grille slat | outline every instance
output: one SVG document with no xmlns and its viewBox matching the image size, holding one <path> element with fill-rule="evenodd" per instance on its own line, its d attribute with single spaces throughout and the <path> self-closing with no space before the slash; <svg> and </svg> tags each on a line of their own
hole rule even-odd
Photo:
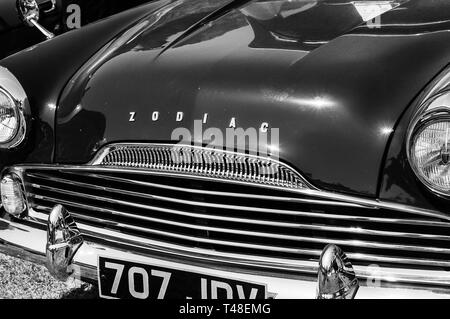
<svg viewBox="0 0 450 319">
<path fill-rule="evenodd" d="M 405 264 L 412 265 L 417 265 L 428 266 L 432 265 L 438 267 L 450 267 L 450 262 L 436 260 L 424 259 L 414 259 L 394 257 L 380 255 L 360 254 L 362 253 L 352 254 L 350 252 L 349 257 L 354 261 L 365 261 L 369 260 L 375 262 L 405 265 Z M 104 219 L 91 218 L 81 214 L 74 212 L 73 216 L 80 221 L 94 221 L 106 223 Z M 297 248 L 296 252 L 311 257 L 317 257 L 321 255 L 321 250 L 298 250 Z M 72 202 L 51 199 L 69 207 L 79 206 L 80 205 Z M 36 206 L 36 209 L 43 211 L 50 212 L 51 208 L 43 206 Z M 134 243 L 139 243 L 144 244 L 146 239 L 141 237 L 135 240 Z M 277 247 L 277 251 L 286 252 L 292 252 L 292 250 L 281 250 Z M 258 248 L 265 250 L 268 246 L 258 246 Z M 95 237 L 99 233 L 89 234 Z M 109 224 L 117 224 L 113 222 L 109 222 Z M 104 210 L 96 207 L 96 209 Z M 223 242 L 219 243 L 223 245 Z M 273 250 L 273 247 L 269 248 Z"/>
<path fill-rule="evenodd" d="M 256 256 L 286 259 L 317 260 L 321 251 L 327 244 L 334 243 L 342 247 L 357 265 L 381 265 L 397 267 L 415 267 L 430 269 L 450 267 L 449 257 L 450 253 L 450 224 L 440 219 L 416 215 L 409 213 L 321 199 L 305 196 L 294 197 L 290 192 L 264 190 L 250 185 L 238 185 L 186 178 L 146 174 L 141 174 L 137 171 L 121 171 L 114 169 L 97 171 L 65 168 L 46 170 L 36 168 L 26 170 L 23 175 L 30 203 L 34 209 L 47 214 L 55 204 L 63 204 L 72 212 L 77 222 L 98 229 L 99 235 L 104 228 L 124 235 L 189 247 L 196 247 L 220 253 L 234 253 L 243 256 Z"/>
<path fill-rule="evenodd" d="M 450 236 L 400 232 L 396 232 L 382 231 L 364 228 L 343 227 L 322 225 L 295 223 L 280 222 L 274 221 L 230 217 L 217 215 L 212 215 L 197 213 L 193 213 L 186 211 L 179 211 L 171 209 L 166 209 L 154 206 L 148 206 L 146 209 L 163 212 L 169 214 L 195 218 L 195 219 L 214 220 L 222 222 L 231 222 L 236 224 L 255 225 L 267 226 L 273 228 L 288 228 L 300 230 L 309 230 L 344 233 L 355 235 L 362 233 L 373 236 L 384 236 L 417 239 L 429 239 L 443 241 L 450 241 Z M 34 198 L 40 199 L 55 203 L 56 202 L 76 208 L 81 207 L 88 210 L 94 211 L 98 211 L 109 214 L 130 218 L 132 219 L 165 224 L 177 225 L 182 227 L 197 228 L 195 224 L 170 222 L 161 218 L 154 218 L 111 209 L 106 209 L 99 206 L 85 205 L 79 202 L 64 200 L 60 198 L 36 195 L 33 195 Z M 69 194 L 73 196 L 86 197 L 92 197 L 87 194 L 78 194 L 68 191 L 39 185 L 39 189 L 49 190 L 61 194 Z M 249 237 L 258 235 L 269 238 L 277 234 L 263 233 L 248 233 Z M 291 240 L 310 241 L 313 239 L 307 238 L 303 238 L 298 236 L 294 237 L 291 236 Z M 405 247 L 394 245 L 387 245 L 386 249 L 405 249 Z M 376 248 L 382 248 L 380 244 L 367 242 L 363 243 L 371 246 L 376 244 Z M 407 249 L 415 249 L 418 251 L 424 251 L 422 247 L 410 247 Z M 210 228 L 203 228 L 204 230 L 213 231 L 216 229 Z M 317 242 L 322 242 L 326 239 L 313 240 Z M 437 251 L 446 252 L 439 247 Z M 50 210 L 48 207 L 37 207 L 40 208 Z M 330 237 L 330 244 L 334 240 Z M 288 235 L 283 237 L 288 240 Z M 107 199 L 98 198 L 101 201 Z M 246 231 L 240 231 L 242 235 Z M 28 185 L 34 187 L 37 185 Z M 228 230 L 222 230 L 223 233 Z"/>
<path fill-rule="evenodd" d="M 428 267 L 431 265 L 438 267 L 446 268 L 450 267 L 450 262 L 435 260 L 415 258 L 414 259 L 408 258 L 391 257 L 387 256 L 379 255 L 356 253 L 358 254 L 349 253 L 348 256 L 352 261 L 365 261 L 369 260 L 375 263 L 382 263 L 396 265 L 424 266 Z M 268 265 L 272 266 L 275 264 L 279 267 L 284 264 L 286 268 L 293 268 L 298 270 L 299 266 L 294 259 L 278 259 L 267 257 L 265 256 L 262 260 L 260 256 L 252 255 L 248 255 L 245 260 L 250 261 L 258 260 L 259 261 L 264 260 Z M 154 248 L 153 243 L 147 238 L 130 236 L 131 240 L 129 241 L 133 246 L 142 245 L 142 247 L 146 247 L 146 243 L 149 246 Z M 242 262 L 242 255 L 234 254 L 229 254 L 220 252 L 208 251 L 208 256 L 214 255 L 214 253 L 219 257 L 236 258 Z M 96 232 L 86 230 L 85 233 L 89 235 L 90 238 L 95 238 L 99 240 L 106 239 Z M 314 258 L 310 260 L 317 265 L 315 262 L 322 252 L 321 250 L 310 250 L 310 254 Z M 310 269 L 308 268 L 303 271 L 308 271 L 312 274 L 317 275 L 317 269 Z M 190 251 L 186 250 L 185 252 L 187 256 Z M 426 281 L 427 278 L 422 278 L 422 281 Z M 114 237 L 110 239 L 114 242 Z M 442 284 L 447 284 L 443 280 Z"/>
<path fill-rule="evenodd" d="M 195 242 L 199 242 L 224 246 L 247 248 L 265 251 L 273 251 L 294 254 L 309 255 L 316 256 L 318 250 L 312 250 L 293 248 L 280 247 L 265 245 L 250 244 L 245 242 L 231 241 L 222 241 L 198 237 L 189 236 L 161 231 L 127 224 L 120 224 L 110 220 L 102 218 L 100 219 L 91 217 L 74 212 L 72 213 L 73 217 L 81 221 L 105 223 L 107 225 L 113 225 L 119 228 L 130 230 L 138 231 L 145 234 L 156 234 L 165 237 L 182 239 L 188 241 Z M 198 226 L 195 228 L 204 228 L 199 226 Z M 223 228 L 221 231 L 225 231 Z"/>
<path fill-rule="evenodd" d="M 161 184 L 149 183 L 117 177 L 87 173 L 64 172 L 69 176 L 88 176 L 96 179 L 107 180 L 123 183 L 132 183 L 140 186 L 161 188 L 165 190 L 173 190 L 197 194 L 203 194 L 221 197 L 232 198 L 247 198 L 268 201 L 268 200 L 280 202 L 281 206 L 285 201 L 301 204 L 309 204 L 325 206 L 362 208 L 370 209 L 356 204 L 317 200 L 286 197 L 266 196 L 226 192 L 216 192 L 204 190 L 186 189 Z M 323 213 L 317 212 L 280 210 L 259 208 L 251 208 L 239 206 L 216 204 L 211 203 L 206 207 L 220 207 L 225 209 L 254 211 L 275 214 L 292 215 L 302 217 L 315 218 L 340 219 L 357 222 L 384 223 L 393 224 L 414 225 L 450 228 L 450 223 L 435 221 L 437 220 L 382 218 L 353 215 Z M 28 176 L 42 182 L 50 179 L 55 182 L 83 187 L 95 190 L 102 190 L 114 193 L 127 193 L 142 197 L 148 197 L 151 199 L 161 198 L 148 193 L 145 194 L 133 192 L 129 192 L 122 188 L 118 189 L 82 182 L 78 182 L 65 178 L 60 178 L 43 174 L 30 173 Z M 381 232 L 374 232 L 374 235 L 408 236 L 410 234 L 399 232 Z M 39 188 L 46 188 L 52 191 L 61 192 L 60 188 L 46 186 L 39 184 L 29 184 L 29 186 Z M 208 218 L 217 218 L 223 220 L 234 221 L 233 217 L 228 219 L 224 216 L 212 216 L 208 215 Z M 370 229 L 354 229 L 347 227 L 347 231 L 362 232 L 370 232 Z M 431 238 L 446 240 L 450 239 L 450 236 L 442 236 L 430 235 Z M 188 205 L 195 206 L 205 206 L 205 203 L 191 201 Z M 153 206 L 148 207 L 153 210 L 160 210 L 164 212 L 169 212 L 174 210 L 165 210 L 159 207 Z M 416 234 L 411 238 L 429 237 L 424 234 Z M 288 227 L 294 227 L 292 223 L 284 223 L 283 226 Z M 258 220 L 252 219 L 244 221 L 258 222 Z M 183 215 L 188 213 L 184 211 L 178 213 Z M 166 200 L 172 200 L 169 198 L 163 198 Z M 267 223 L 275 223 L 271 221 Z"/>
<path fill-rule="evenodd" d="M 378 242 L 345 240 L 337 240 L 331 236 L 328 238 L 311 238 L 307 237 L 282 235 L 268 232 L 264 233 L 244 230 L 240 229 L 229 229 L 213 227 L 207 227 L 195 225 L 191 225 L 184 223 L 172 222 L 165 220 L 160 220 L 149 218 L 148 221 L 154 222 L 192 229 L 221 233 L 231 234 L 243 236 L 258 237 L 273 239 L 280 239 L 289 241 L 293 241 L 317 243 L 333 243 L 338 245 L 358 247 L 364 246 L 368 248 L 417 251 L 418 252 L 432 252 L 446 254 L 450 254 L 450 249 L 439 248 L 435 247 L 428 247 L 386 244 Z M 154 230 L 127 224 L 123 224 L 117 223 L 117 227 L 122 227 L 126 229 L 133 229 L 145 233 L 152 233 Z M 183 236 L 183 238 L 193 241 L 201 240 L 196 237 Z M 109 225 L 114 222 L 105 218 L 103 219 L 97 219 L 97 221 L 108 221 Z M 52 201 L 61 202 L 61 200 L 50 198 L 42 198 Z M 80 215 L 78 217 L 89 220 L 94 218 Z M 174 234 L 168 233 L 158 233 L 170 237 Z M 276 251 L 285 251 L 280 248 Z M 86 194 L 84 194 L 79 197 L 86 196 Z M 268 246 L 264 246 L 270 250 Z M 287 251 L 294 252 L 292 250 Z"/>
<path fill-rule="evenodd" d="M 308 204 L 332 205 L 335 206 L 358 207 L 362 207 L 361 205 L 342 202 L 308 199 L 289 197 L 280 197 L 267 195 L 247 194 L 233 192 L 215 191 L 211 191 L 206 189 L 198 190 L 160 184 L 146 182 L 124 178 L 105 175 L 101 175 L 84 172 L 78 172 L 74 173 L 69 171 L 65 174 L 70 175 L 75 174 L 75 176 L 84 176 L 89 177 L 122 183 L 146 187 L 161 188 L 161 189 L 194 194 L 202 194 L 223 197 L 249 198 L 267 201 L 267 200 L 280 201 L 285 201 Z M 49 178 L 48 176 L 40 174 L 28 174 L 28 176 L 44 180 Z M 73 183 L 73 180 L 52 177 L 53 180 L 68 183 Z"/>
</svg>

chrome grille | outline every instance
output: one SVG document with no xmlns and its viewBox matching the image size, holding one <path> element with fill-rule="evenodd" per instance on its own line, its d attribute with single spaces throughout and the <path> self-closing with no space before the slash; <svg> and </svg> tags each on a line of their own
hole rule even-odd
<svg viewBox="0 0 450 319">
<path fill-rule="evenodd" d="M 345 250 L 356 266 L 378 265 L 382 267 L 393 267 L 442 270 L 450 267 L 450 224 L 445 220 L 392 210 L 321 199 L 303 194 L 242 184 L 224 183 L 213 180 L 174 176 L 162 173 L 94 167 L 68 168 L 27 168 L 22 174 L 32 210 L 47 214 L 56 203 L 62 204 L 71 211 L 77 222 L 95 229 L 87 234 L 97 240 L 103 240 L 104 229 L 117 233 L 117 237 L 130 236 L 143 245 L 147 241 L 152 240 L 189 249 L 194 247 L 217 253 L 233 253 L 245 258 L 256 257 L 296 260 L 317 261 L 322 250 L 328 243 L 336 243 Z"/>
<path fill-rule="evenodd" d="M 139 144 L 115 144 L 106 148 L 93 160 L 92 165 L 108 167 L 121 167 L 147 169 L 170 172 L 185 173 L 200 176 L 275 186 L 302 189 L 311 187 L 297 172 L 288 166 L 271 158 L 231 152 L 215 149 L 183 145 Z"/>
</svg>

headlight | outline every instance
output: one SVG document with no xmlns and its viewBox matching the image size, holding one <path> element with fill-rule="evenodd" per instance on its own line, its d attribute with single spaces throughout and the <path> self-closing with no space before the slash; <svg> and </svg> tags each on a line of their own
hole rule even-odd
<svg viewBox="0 0 450 319">
<path fill-rule="evenodd" d="M 411 150 L 411 160 L 417 175 L 427 186 L 447 195 L 450 195 L 450 120 L 440 119 L 438 116 L 438 119 L 429 121 L 419 127 L 413 139 Z"/>
<path fill-rule="evenodd" d="M 450 198 L 450 67 L 436 80 L 422 99 L 422 101 L 410 125 L 407 145 L 409 162 L 419 180 L 433 192 Z"/>
<path fill-rule="evenodd" d="M 7 143 L 12 141 L 17 133 L 19 124 L 18 112 L 17 107 L 12 97 L 4 90 L 0 89 L 0 143 Z"/>
<path fill-rule="evenodd" d="M 19 145 L 24 140 L 26 129 L 25 112 L 29 113 L 28 99 L 21 85 L 11 72 L 0 66 L 0 148 L 10 149 Z"/>
</svg>

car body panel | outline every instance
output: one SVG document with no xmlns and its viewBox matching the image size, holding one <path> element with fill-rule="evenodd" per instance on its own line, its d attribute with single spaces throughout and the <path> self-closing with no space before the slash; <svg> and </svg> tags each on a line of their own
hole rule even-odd
<svg viewBox="0 0 450 319">
<path fill-rule="evenodd" d="M 19 54 L 11 56 L 1 61 L 0 64 L 12 72 L 22 84 L 32 106 L 32 124 L 25 141 L 20 147 L 12 150 L 0 150 L 0 167 L 4 168 L 5 166 L 20 162 L 31 163 L 53 163 L 55 134 L 54 130 L 56 107 L 61 92 L 70 78 L 92 55 L 134 21 L 144 17 L 169 1 L 161 1 L 148 4 L 142 7 L 133 9 L 92 25 L 86 27 L 82 30 L 77 30 L 60 36 L 50 41 L 43 42 L 24 51 Z M 28 64 L 27 61 L 34 61 Z M 86 45 L 87 41 L 91 45 Z"/>
<path fill-rule="evenodd" d="M 450 213 L 449 198 L 437 195 L 436 193 L 432 192 L 419 180 L 409 164 L 405 141 L 407 138 L 409 125 L 416 111 L 416 107 L 412 107 L 406 111 L 404 116 L 400 121 L 394 133 L 386 155 L 386 159 L 383 169 L 383 176 L 381 181 L 379 199 L 391 202 L 398 202 L 417 207 L 430 210 L 440 211 L 447 215 Z M 423 95 L 419 95 L 413 103 L 413 106 L 418 106 Z"/>
<path fill-rule="evenodd" d="M 233 118 L 237 118 L 237 126 L 243 128 L 259 128 L 262 123 L 269 123 L 272 128 L 280 128 L 280 158 L 294 166 L 317 187 L 334 191 L 376 197 L 386 149 L 399 118 L 426 84 L 447 65 L 450 51 L 450 35 L 446 30 L 450 23 L 438 23 L 438 30 L 431 15 L 428 22 L 419 22 L 422 1 L 410 1 L 386 14 L 386 22 L 374 29 L 362 26 L 363 20 L 355 17 L 356 11 L 344 10 L 344 14 L 334 22 L 340 31 L 336 32 L 334 28 L 325 28 L 309 37 L 299 27 L 288 37 L 279 36 L 298 15 L 282 21 L 258 19 L 251 3 L 235 9 L 197 29 L 185 37 L 167 45 L 167 35 L 158 31 L 170 29 L 170 24 L 155 28 L 140 36 L 102 63 L 87 79 L 87 75 L 61 99 L 58 112 L 56 159 L 58 163 L 84 163 L 90 160 L 96 151 L 105 144 L 120 141 L 138 141 L 165 142 L 170 140 L 174 128 L 185 127 L 193 132 L 194 120 L 201 120 L 206 112 L 210 119 L 204 129 L 214 127 L 226 130 Z M 397 23 L 421 24 L 422 32 L 413 34 L 391 27 Z M 156 110 L 162 114 L 157 122 L 151 121 L 151 116 Z M 178 112 L 185 112 L 182 124 L 175 121 Z M 66 141 L 77 135 L 83 136 L 69 146 Z M 317 9 L 328 13 L 329 4 L 323 3 Z M 296 14 L 303 15 L 316 14 L 314 10 L 306 10 Z M 136 113 L 136 121 L 129 123 L 129 114 Z M 440 5 L 447 9 L 448 5 L 441 1 Z M 268 6 L 273 2 L 260 2 Z M 280 15 L 286 12 L 281 8 Z"/>
</svg>

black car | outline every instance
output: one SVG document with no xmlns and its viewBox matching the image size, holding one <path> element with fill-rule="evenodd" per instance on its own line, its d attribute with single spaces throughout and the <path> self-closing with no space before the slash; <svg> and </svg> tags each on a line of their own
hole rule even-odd
<svg viewBox="0 0 450 319">
<path fill-rule="evenodd" d="M 1 187 L 0 251 L 46 265 L 54 276 L 63 280 L 72 275 L 98 285 L 102 298 L 214 298 L 421 298 L 450 296 L 450 31 L 450 1 L 442 0 L 347 1 L 343 0 L 162 0 L 141 6 L 46 42 L 0 61 L 0 164 L 3 169 Z"/>
<path fill-rule="evenodd" d="M 125 1 L 121 0 L 2 0 L 0 3 L 0 40 L 2 44 L 0 48 L 0 59 L 9 55 L 53 37 L 74 29 L 78 29 L 83 26 L 109 16 L 140 5 L 150 1 L 151 0 L 129 0 Z"/>
</svg>

